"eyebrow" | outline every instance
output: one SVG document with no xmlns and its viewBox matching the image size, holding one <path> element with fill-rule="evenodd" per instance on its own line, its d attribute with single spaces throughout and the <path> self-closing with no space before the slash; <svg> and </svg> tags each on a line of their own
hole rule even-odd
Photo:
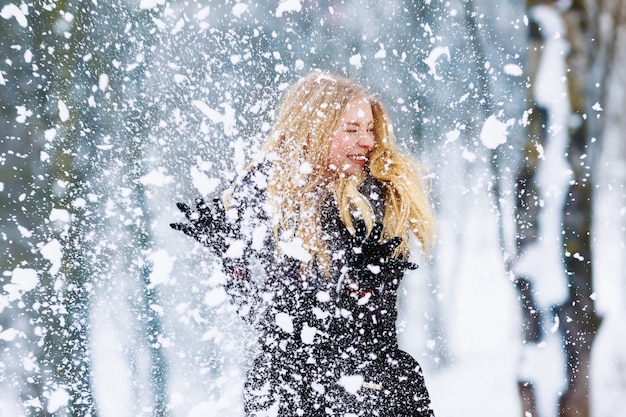
<svg viewBox="0 0 626 417">
<path fill-rule="evenodd" d="M 361 126 L 363 123 L 355 121 L 349 121 L 344 123 L 347 125 L 354 126 Z M 373 120 L 366 124 L 369 125 L 373 125 L 375 124 Z"/>
</svg>

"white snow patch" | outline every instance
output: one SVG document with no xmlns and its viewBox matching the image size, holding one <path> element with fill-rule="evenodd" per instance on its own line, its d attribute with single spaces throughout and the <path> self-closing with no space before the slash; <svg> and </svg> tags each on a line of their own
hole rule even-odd
<svg viewBox="0 0 626 417">
<path fill-rule="evenodd" d="M 139 8 L 143 10 L 147 10 L 152 9 L 160 5 L 164 5 L 165 4 L 165 0 L 141 0 L 139 6 Z"/>
<path fill-rule="evenodd" d="M 109 84 L 109 78 L 107 74 L 103 73 L 99 75 L 98 87 L 101 91 L 105 91 L 107 88 Z"/>
<path fill-rule="evenodd" d="M 192 407 L 187 415 L 189 417 L 216 417 L 224 414 L 224 407 L 217 401 L 204 401 L 197 404 Z"/>
<path fill-rule="evenodd" d="M 444 142 L 444 146 L 449 143 L 451 143 L 457 140 L 460 136 L 460 132 L 457 128 L 453 130 L 446 133 L 446 141 Z"/>
<path fill-rule="evenodd" d="M 188 79 L 186 75 L 182 74 L 175 74 L 173 77 L 176 84 L 181 84 L 187 80 Z"/>
<path fill-rule="evenodd" d="M 379 265 L 368 264 L 367 267 L 368 270 L 374 274 L 376 274 L 376 275 L 380 273 L 381 269 Z"/>
<path fill-rule="evenodd" d="M 261 224 L 255 227 L 253 231 L 252 237 L 251 248 L 259 251 L 263 249 L 265 241 L 265 237 L 267 233 L 268 229 L 267 225 Z"/>
<path fill-rule="evenodd" d="M 293 322 L 289 314 L 282 312 L 275 314 L 275 321 L 278 326 L 279 327 L 284 331 L 287 333 L 293 333 L 294 329 L 293 324 Z"/>
<path fill-rule="evenodd" d="M 313 171 L 311 164 L 305 161 L 305 162 L 302 163 L 299 168 L 299 173 L 304 174 L 311 174 Z"/>
<path fill-rule="evenodd" d="M 84 198 L 80 197 L 78 197 L 71 203 L 72 207 L 77 208 L 85 208 L 87 203 L 87 202 Z"/>
<path fill-rule="evenodd" d="M 544 35 L 545 41 L 533 88 L 534 96 L 538 105 L 555 110 L 563 111 L 569 113 L 569 107 L 563 105 L 567 100 L 567 86 L 565 74 L 567 70 L 563 57 L 567 55 L 570 48 L 566 39 L 560 35 L 566 33 L 565 25 L 558 9 L 545 5 L 541 5 L 532 8 L 531 13 L 533 17 L 539 24 Z"/>
<path fill-rule="evenodd" d="M 13 341 L 18 336 L 22 336 L 23 334 L 24 333 L 12 328 L 7 329 L 7 330 L 0 332 L 0 340 L 2 340 L 8 342 Z"/>
<path fill-rule="evenodd" d="M 624 311 L 615 310 L 608 313 L 600 327 L 598 334 L 594 342 L 591 355 L 590 378 L 590 396 L 595 416 L 616 416 L 623 415 L 626 408 L 626 397 L 624 393 L 626 389 L 626 335 L 623 330 L 624 322 L 626 315 Z M 620 410 L 621 414 L 615 411 Z"/>
<path fill-rule="evenodd" d="M 523 71 L 521 67 L 519 65 L 515 64 L 506 64 L 503 69 L 505 73 L 509 75 L 518 77 L 523 75 Z"/>
<path fill-rule="evenodd" d="M 37 357 L 31 356 L 33 354 L 29 354 L 29 355 L 23 358 L 22 359 L 22 365 L 24 369 L 25 370 L 29 372 L 38 372 L 40 368 L 39 365 L 39 361 Z M 22 336 L 26 337 L 24 336 L 26 335 L 21 332 L 19 332 L 21 337 Z"/>
<path fill-rule="evenodd" d="M 43 257 L 51 263 L 51 266 L 49 270 L 50 274 L 55 275 L 60 270 L 62 260 L 63 252 L 61 243 L 57 239 L 53 239 L 45 244 L 40 248 L 40 252 Z"/>
<path fill-rule="evenodd" d="M 12 278 L 10 283 L 3 286 L 3 289 L 6 293 L 9 302 L 20 298 L 23 293 L 33 290 L 37 286 L 39 279 L 36 270 L 29 268 L 15 268 L 12 273 Z"/>
<path fill-rule="evenodd" d="M 172 342 L 171 338 L 166 337 L 161 334 L 160 333 L 157 337 L 157 342 L 161 347 L 166 348 L 173 346 L 173 342 Z"/>
<path fill-rule="evenodd" d="M 63 388 L 58 388 L 50 394 L 49 393 L 47 411 L 50 413 L 55 413 L 61 408 L 66 406 L 70 398 L 69 393 Z"/>
<path fill-rule="evenodd" d="M 43 408 L 40 398 L 31 398 L 33 399 L 28 399 L 22 402 L 25 407 L 39 408 Z"/>
<path fill-rule="evenodd" d="M 29 25 L 27 19 L 25 15 L 28 13 L 26 5 L 22 4 L 23 10 L 14 4 L 11 3 L 4 6 L 0 12 L 0 17 L 7 19 L 14 18 L 21 27 L 25 28 Z"/>
<path fill-rule="evenodd" d="M 369 301 L 372 295 L 372 293 L 370 292 L 366 292 L 365 295 L 362 296 L 358 298 L 357 303 L 357 304 L 361 306 L 367 304 Z"/>
<path fill-rule="evenodd" d="M 526 381 L 532 381 L 536 390 L 536 404 L 538 415 L 554 416 L 558 415 L 557 405 L 560 394 L 565 390 L 567 378 L 565 374 L 565 363 L 561 346 L 561 336 L 552 331 L 552 334 L 547 334 L 544 341 L 538 344 L 524 344 L 520 360 L 519 379 Z"/>
<path fill-rule="evenodd" d="M 325 387 L 321 384 L 316 382 L 312 382 L 314 383 L 311 383 L 311 388 L 315 391 L 321 394 L 324 394 L 325 392 Z"/>
<path fill-rule="evenodd" d="M 301 339 L 304 344 L 313 344 L 315 335 L 316 335 L 317 330 L 315 327 L 311 327 L 306 324 L 305 323 L 301 331 Z"/>
<path fill-rule="evenodd" d="M 316 295 L 316 299 L 321 302 L 329 302 L 331 299 L 329 292 L 325 291 L 318 291 Z"/>
<path fill-rule="evenodd" d="M 205 294 L 203 303 L 210 307 L 214 307 L 218 306 L 227 300 L 228 296 L 222 286 L 218 286 L 210 290 Z"/>
<path fill-rule="evenodd" d="M 545 158 L 545 153 L 544 148 L 542 144 L 538 142 L 536 142 L 535 145 L 536 151 L 537 149 L 538 157 L 539 159 L 544 160 Z"/>
<path fill-rule="evenodd" d="M 205 103 L 199 100 L 193 100 L 192 104 L 206 116 L 211 122 L 224 124 L 224 134 L 231 135 L 236 133 L 235 109 L 227 103 L 223 103 L 219 105 L 225 110 L 223 114 L 216 110 L 211 108 Z"/>
<path fill-rule="evenodd" d="M 57 221 L 63 223 L 69 223 L 71 218 L 69 211 L 65 209 L 61 209 L 53 208 L 50 213 L 49 220 L 53 222 Z"/>
<path fill-rule="evenodd" d="M 374 54 L 374 58 L 377 59 L 382 59 L 386 58 L 386 51 L 384 47 L 384 44 L 380 43 L 380 49 Z"/>
<path fill-rule="evenodd" d="M 25 106 L 16 106 L 16 109 L 17 115 L 15 120 L 19 123 L 25 123 L 27 118 L 32 116 L 32 111 L 27 109 Z"/>
<path fill-rule="evenodd" d="M 312 256 L 303 246 L 303 240 L 296 237 L 290 242 L 280 241 L 279 244 L 280 249 L 288 256 L 301 261 L 306 262 L 311 260 Z"/>
<path fill-rule="evenodd" d="M 52 142 L 56 136 L 57 132 L 58 131 L 54 128 L 49 128 L 51 129 L 47 129 L 44 133 L 44 137 L 48 142 Z"/>
<path fill-rule="evenodd" d="M 241 258 L 243 255 L 246 243 L 242 240 L 236 240 L 232 242 L 224 255 L 227 258 L 235 258 L 233 259 Z"/>
<path fill-rule="evenodd" d="M 274 69 L 276 73 L 280 74 L 284 74 L 289 72 L 289 67 L 283 64 L 277 64 Z"/>
<path fill-rule="evenodd" d="M 155 304 L 151 304 L 150 307 L 150 309 L 157 313 L 158 316 L 162 317 L 164 314 L 164 309 L 162 306 Z"/>
<path fill-rule="evenodd" d="M 475 153 L 468 150 L 469 149 L 464 148 L 462 152 L 462 157 L 463 159 L 468 161 L 469 162 L 475 162 L 477 158 L 477 157 Z"/>
<path fill-rule="evenodd" d="M 363 375 L 343 375 L 338 382 L 346 391 L 352 394 L 356 394 L 361 387 L 364 381 Z"/>
<path fill-rule="evenodd" d="M 237 17 L 239 17 L 248 10 L 248 5 L 243 3 L 236 3 L 232 8 L 232 14 Z"/>
<path fill-rule="evenodd" d="M 147 174 L 141 177 L 138 182 L 145 186 L 148 185 L 159 186 L 163 186 L 168 184 L 172 182 L 173 178 L 170 176 L 165 174 L 165 169 L 161 167 L 154 169 Z"/>
<path fill-rule="evenodd" d="M 190 167 L 190 174 L 192 179 L 192 183 L 201 194 L 207 195 L 213 192 L 220 184 L 220 180 L 216 178 L 211 178 L 195 166 Z"/>
<path fill-rule="evenodd" d="M 93 309 L 90 313 L 91 334 L 90 347 L 92 362 L 93 387 L 95 397 L 99 400 L 98 415 L 104 416 L 129 417 L 135 413 L 129 412 L 130 404 L 137 404 L 137 397 L 142 397 L 146 391 L 132 384 L 137 383 L 133 378 L 133 366 L 128 362 L 123 347 L 132 345 L 136 342 L 134 329 L 130 324 L 132 313 L 125 306 L 114 301 L 122 294 L 114 292 L 116 286 L 111 286 L 109 291 L 106 291 L 105 296 L 95 297 Z M 118 287 L 124 286 L 126 279 L 121 275 L 122 282 L 118 282 Z"/>
<path fill-rule="evenodd" d="M 58 100 L 57 106 L 58 108 L 59 113 L 59 117 L 62 122 L 64 122 L 68 120 L 70 116 L 68 108 L 64 102 L 63 100 Z"/>
<path fill-rule="evenodd" d="M 357 68 L 361 68 L 362 66 L 362 56 L 358 53 L 350 57 L 349 62 L 349 63 Z"/>
<path fill-rule="evenodd" d="M 153 265 L 152 271 L 149 276 L 150 285 L 148 286 L 151 288 L 159 284 L 167 284 L 170 279 L 169 275 L 173 269 L 175 257 L 170 256 L 166 250 L 162 249 L 152 252 L 148 257 L 149 261 L 151 261 Z"/>
<path fill-rule="evenodd" d="M 275 16 L 280 18 L 283 14 L 287 13 L 296 12 L 300 12 L 302 8 L 300 0 L 282 0 L 279 4 L 276 10 Z"/>
<path fill-rule="evenodd" d="M 22 236 L 22 237 L 27 238 L 28 238 L 32 237 L 33 233 L 33 232 L 26 228 L 20 225 L 17 226 L 18 230 Z"/>
<path fill-rule="evenodd" d="M 439 46 L 432 49 L 429 54 L 427 58 L 422 61 L 427 64 L 429 68 L 429 74 L 431 74 L 435 80 L 442 80 L 442 77 L 438 75 L 437 70 L 437 62 L 439 58 L 443 56 L 447 57 L 447 60 L 450 61 L 450 51 L 448 47 Z"/>
<path fill-rule="evenodd" d="M 326 319 L 330 314 L 328 311 L 325 311 L 317 307 L 315 307 L 311 309 L 313 313 L 317 319 L 322 320 Z"/>
<path fill-rule="evenodd" d="M 480 134 L 480 138 L 483 145 L 489 149 L 493 149 L 502 144 L 507 142 L 508 128 L 514 124 L 514 119 L 510 119 L 505 122 L 500 122 L 494 114 L 488 117 L 483 126 Z"/>
<path fill-rule="evenodd" d="M 207 18 L 210 14 L 210 6 L 205 6 L 205 7 L 198 11 L 198 12 L 195 17 L 196 17 L 196 19 L 201 21 Z"/>
</svg>

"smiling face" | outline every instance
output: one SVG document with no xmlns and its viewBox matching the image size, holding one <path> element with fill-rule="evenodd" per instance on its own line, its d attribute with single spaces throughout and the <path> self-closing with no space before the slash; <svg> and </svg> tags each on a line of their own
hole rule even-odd
<svg viewBox="0 0 626 417">
<path fill-rule="evenodd" d="M 357 98 L 348 103 L 337 128 L 331 140 L 328 159 L 328 166 L 331 170 L 341 172 L 350 175 L 361 173 L 368 162 L 370 154 L 375 144 L 374 120 L 370 101 L 364 98 Z"/>
</svg>

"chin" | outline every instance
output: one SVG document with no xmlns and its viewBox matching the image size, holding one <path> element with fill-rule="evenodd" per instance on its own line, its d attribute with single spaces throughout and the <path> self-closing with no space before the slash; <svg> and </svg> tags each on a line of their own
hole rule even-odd
<svg viewBox="0 0 626 417">
<path fill-rule="evenodd" d="M 346 176 L 355 176 L 362 177 L 365 175 L 365 171 L 364 169 L 359 167 L 360 168 L 355 168 L 343 171 Z"/>
</svg>

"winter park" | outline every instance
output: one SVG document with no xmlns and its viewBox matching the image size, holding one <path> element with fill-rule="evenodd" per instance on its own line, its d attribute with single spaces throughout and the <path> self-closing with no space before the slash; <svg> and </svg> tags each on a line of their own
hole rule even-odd
<svg viewBox="0 0 626 417">
<path fill-rule="evenodd" d="M 626 0 L 386 0 L 1 0 L 0 15 L 0 416 L 182 417 L 249 416 L 626 417 L 626 117 Z"/>
</svg>

